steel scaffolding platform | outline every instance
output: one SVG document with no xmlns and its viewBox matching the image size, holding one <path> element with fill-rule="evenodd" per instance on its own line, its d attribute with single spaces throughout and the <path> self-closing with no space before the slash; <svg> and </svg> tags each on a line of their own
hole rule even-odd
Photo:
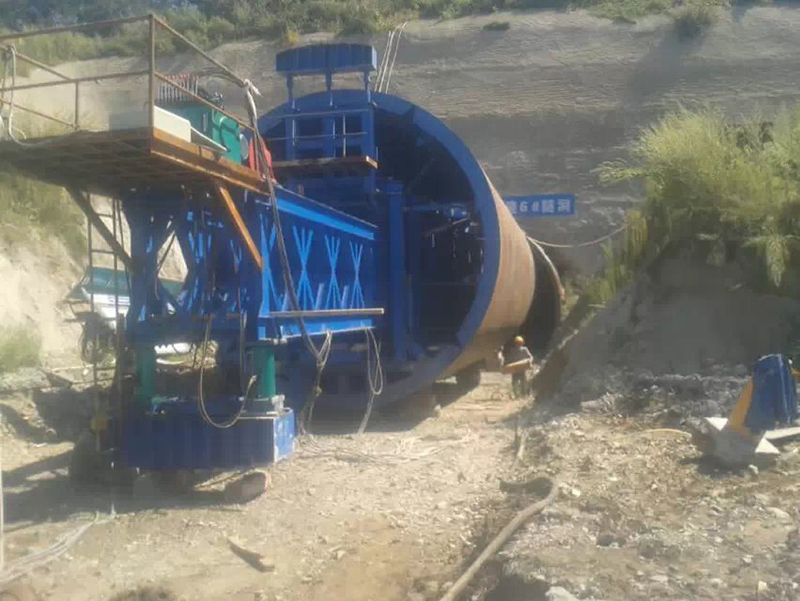
<svg viewBox="0 0 800 601">
<path fill-rule="evenodd" d="M 0 163 L 7 163 L 32 178 L 58 185 L 113 197 L 120 197 L 124 192 L 133 188 L 149 187 L 159 189 L 179 188 L 186 185 L 213 189 L 213 180 L 221 180 L 236 187 L 258 192 L 264 190 L 264 183 L 258 172 L 223 157 L 218 151 L 186 141 L 156 128 L 91 132 L 78 131 L 59 136 L 29 139 L 30 146 L 21 146 L 11 140 L 0 142 Z"/>
</svg>

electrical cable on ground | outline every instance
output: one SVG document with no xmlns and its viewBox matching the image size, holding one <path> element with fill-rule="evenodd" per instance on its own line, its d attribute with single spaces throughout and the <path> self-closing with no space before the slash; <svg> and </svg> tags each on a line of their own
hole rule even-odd
<svg viewBox="0 0 800 601">
<path fill-rule="evenodd" d="M 440 599 L 440 601 L 455 601 L 476 575 L 483 565 L 497 553 L 516 531 L 535 515 L 539 513 L 553 502 L 558 492 L 558 487 L 555 480 L 546 476 L 540 476 L 536 479 L 550 482 L 550 488 L 547 495 L 542 499 L 531 504 L 519 512 L 514 517 L 487 546 L 478 557 Z"/>
<path fill-rule="evenodd" d="M 83 535 L 94 525 L 99 522 L 97 514 L 92 521 L 80 526 L 74 530 L 61 537 L 57 542 L 47 549 L 23 557 L 6 566 L 0 574 L 0 585 L 5 585 L 24 576 L 56 559 L 65 553 L 80 540 Z"/>
</svg>

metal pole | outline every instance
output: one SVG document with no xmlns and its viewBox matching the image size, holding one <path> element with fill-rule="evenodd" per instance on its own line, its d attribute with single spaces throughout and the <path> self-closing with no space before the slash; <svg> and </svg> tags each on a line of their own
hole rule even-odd
<svg viewBox="0 0 800 601">
<path fill-rule="evenodd" d="M 119 315 L 119 290 L 118 267 L 118 257 L 117 253 L 113 253 L 114 290 L 115 321 L 115 325 Z M 116 199 L 111 199 L 112 207 L 112 235 L 115 241 L 117 238 L 117 212 L 118 208 Z M 119 333 L 115 331 L 117 338 Z"/>
<path fill-rule="evenodd" d="M 0 572 L 4 571 L 5 565 L 4 540 L 4 495 L 2 475 L 2 446 L 3 438 L 0 434 Z M 2 424 L 2 416 L 0 416 L 0 427 Z"/>
<path fill-rule="evenodd" d="M 158 25 L 166 30 L 173 36 L 180 40 L 184 44 L 199 54 L 212 64 L 219 68 L 227 75 L 236 81 L 237 84 L 244 87 L 245 81 L 227 67 L 212 57 L 162 20 L 152 14 L 151 17 Z"/>
<path fill-rule="evenodd" d="M 67 121 L 41 112 L 24 106 L 19 104 L 15 100 L 14 105 L 14 111 L 18 110 L 35 115 L 42 118 L 61 124 L 68 127 L 74 128 L 75 126 L 74 122 Z M 10 102 L 6 100 L 0 99 L 0 105 L 6 104 L 10 104 Z"/>
<path fill-rule="evenodd" d="M 138 70 L 127 72 L 118 72 L 106 74 L 101 74 L 67 79 L 60 81 L 56 81 L 40 82 L 0 88 L 0 92 L 18 91 L 43 88 L 54 87 L 73 84 L 77 82 L 96 82 L 108 80 L 131 78 L 150 74 L 148 70 Z"/>
<path fill-rule="evenodd" d="M 94 255 L 92 229 L 93 231 L 92 221 L 87 218 L 88 234 L 87 232 L 88 248 L 89 282 L 90 310 L 90 319 L 84 327 L 90 326 L 92 331 L 88 332 L 84 331 L 84 336 L 92 334 L 93 338 L 91 352 L 92 374 L 93 387 L 92 392 L 93 418 L 97 417 L 99 413 L 98 379 L 97 358 L 99 347 L 99 328 L 95 325 L 90 325 L 96 320 L 94 278 L 95 274 L 94 270 L 93 253 Z M 95 448 L 98 452 L 100 449 L 100 438 L 98 432 L 93 432 L 94 436 Z M 91 195 L 87 194 L 86 198 L 89 207 L 93 210 Z"/>
<path fill-rule="evenodd" d="M 24 54 L 15 49 L 15 53 L 17 60 L 26 62 L 62 79 L 69 79 L 69 77 L 46 64 Z M 8 50 L 9 46 L 5 44 L 0 44 L 0 49 Z"/>
<path fill-rule="evenodd" d="M 74 118 L 75 130 L 79 129 L 80 120 L 79 117 L 80 106 L 79 99 L 79 82 L 75 82 L 75 101 L 74 114 Z"/>
<path fill-rule="evenodd" d="M 150 13 L 149 18 L 149 108 L 149 123 L 152 130 L 155 126 L 155 108 L 156 86 L 156 60 L 155 49 L 156 27 L 156 21 L 154 15 Z"/>
</svg>

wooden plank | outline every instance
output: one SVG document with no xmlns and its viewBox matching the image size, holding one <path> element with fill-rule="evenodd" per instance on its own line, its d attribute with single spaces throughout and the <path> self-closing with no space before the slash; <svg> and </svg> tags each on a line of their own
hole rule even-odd
<svg viewBox="0 0 800 601">
<path fill-rule="evenodd" d="M 176 154 L 199 160 L 203 163 L 197 171 L 202 171 L 202 167 L 211 167 L 223 173 L 228 172 L 230 178 L 246 182 L 257 191 L 263 191 L 264 182 L 258 172 L 243 165 L 234 162 L 222 156 L 217 152 L 199 145 L 184 140 L 161 130 L 155 129 L 152 131 L 151 150 L 157 148 L 160 152 L 173 150 Z"/>
<path fill-rule="evenodd" d="M 233 223 L 237 232 L 242 240 L 259 269 L 263 271 L 263 260 L 231 196 L 227 188 L 219 181 L 215 179 L 214 184 L 215 190 Z"/>
<path fill-rule="evenodd" d="M 180 182 L 212 188 L 211 180 L 220 180 L 237 187 L 260 193 L 264 192 L 264 182 L 258 172 L 229 160 L 210 150 L 158 130 L 140 128 L 130 130 L 91 132 L 76 132 L 66 137 L 42 138 L 33 141 L 48 140 L 48 143 L 35 149 L 22 148 L 11 142 L 0 142 L 0 162 L 6 161 L 32 177 L 60 185 L 69 185 L 77 188 L 116 195 L 120 190 L 141 184 L 144 177 L 155 186 L 162 184 L 170 189 Z"/>
<path fill-rule="evenodd" d="M 132 259 L 125 250 L 114 237 L 98 214 L 94 210 L 88 197 L 78 190 L 72 187 L 67 188 L 74 201 L 84 213 L 106 243 L 114 252 L 128 270 L 133 270 L 133 263 Z"/>
</svg>

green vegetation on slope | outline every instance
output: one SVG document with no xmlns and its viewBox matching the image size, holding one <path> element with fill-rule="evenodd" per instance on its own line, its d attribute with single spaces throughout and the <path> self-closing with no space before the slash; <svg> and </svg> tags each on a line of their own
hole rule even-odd
<svg viewBox="0 0 800 601">
<path fill-rule="evenodd" d="M 20 326 L 2 326 L 0 330 L 0 373 L 10 372 L 23 367 L 29 367 L 38 365 L 40 361 L 41 349 L 41 339 L 38 333 L 31 329 Z"/>
<path fill-rule="evenodd" d="M 676 10 L 674 0 L 188 0 L 132 0 L 125 2 L 118 0 L 0 0 L 0 29 L 17 30 L 117 18 L 153 12 L 161 15 L 174 27 L 198 45 L 207 48 L 239 39 L 250 38 L 278 39 L 290 45 L 302 33 L 328 31 L 344 35 L 373 33 L 388 29 L 406 19 L 421 18 L 445 19 L 504 11 L 587 8 L 596 15 L 629 23 L 647 14 L 670 13 L 675 17 L 676 31 L 683 37 L 698 35 L 716 20 L 719 8 L 734 3 L 747 3 L 752 0 L 687 0 Z M 56 63 L 74 59 L 116 55 L 132 55 L 143 51 L 143 30 L 134 26 L 123 26 L 97 35 L 63 34 L 47 39 L 40 38 L 21 40 L 19 49 L 45 62 Z"/>
<path fill-rule="evenodd" d="M 737 261 L 758 285 L 800 298 L 800 103 L 792 108 L 783 108 L 771 122 L 756 114 L 733 124 L 715 109 L 677 111 L 645 131 L 633 147 L 631 162 L 604 163 L 599 170 L 601 181 L 610 184 L 633 180 L 643 180 L 646 188 L 644 239 L 629 229 L 627 238 L 613 250 L 607 249 L 608 268 L 598 279 L 589 282 L 587 289 L 596 302 L 604 302 L 642 266 L 668 248 L 691 250 L 716 263 Z"/>
<path fill-rule="evenodd" d="M 85 226 L 82 215 L 79 210 L 66 196 L 66 192 L 58 187 L 32 180 L 12 170 L 0 171 L 0 235 L 12 242 L 17 242 L 31 238 L 29 232 L 32 227 L 41 229 L 44 234 L 56 237 L 62 240 L 71 256 L 76 259 L 83 259 L 86 252 Z"/>
</svg>

